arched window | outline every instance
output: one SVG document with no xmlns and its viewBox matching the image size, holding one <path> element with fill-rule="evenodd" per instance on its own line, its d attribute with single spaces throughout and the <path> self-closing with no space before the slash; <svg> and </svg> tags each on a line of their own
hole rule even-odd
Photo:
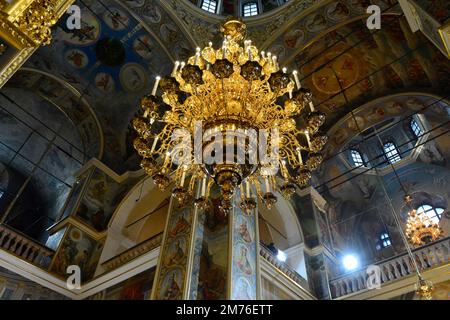
<svg viewBox="0 0 450 320">
<path fill-rule="evenodd" d="M 242 12 L 244 17 L 249 17 L 258 15 L 258 3 L 256 2 L 248 2 L 244 3 L 242 8 L 243 8 Z"/>
<path fill-rule="evenodd" d="M 212 13 L 216 13 L 217 7 L 217 1 L 215 0 L 203 0 L 201 8 L 206 11 Z"/>
<path fill-rule="evenodd" d="M 415 136 L 418 137 L 422 135 L 423 133 L 423 132 L 417 121 L 413 118 L 412 118 L 410 122 L 410 127 Z"/>
<path fill-rule="evenodd" d="M 401 158 L 398 150 L 396 146 L 393 142 L 389 141 L 391 142 L 387 142 L 383 145 L 384 153 L 388 161 L 392 164 L 397 162 L 401 160 Z"/>
<path fill-rule="evenodd" d="M 384 230 L 380 235 L 378 243 L 377 241 L 376 249 L 379 250 L 383 249 L 392 245 L 392 243 L 389 234 L 386 232 Z"/>
<path fill-rule="evenodd" d="M 421 206 L 420 206 L 416 209 L 418 213 L 423 213 L 429 217 L 432 222 L 439 223 L 440 220 L 442 216 L 442 214 L 445 210 L 442 208 L 436 208 L 429 205 L 423 205 Z"/>
<path fill-rule="evenodd" d="M 365 166 L 365 162 L 362 155 L 359 151 L 355 149 L 351 149 L 351 155 L 353 162 L 355 166 Z"/>
</svg>

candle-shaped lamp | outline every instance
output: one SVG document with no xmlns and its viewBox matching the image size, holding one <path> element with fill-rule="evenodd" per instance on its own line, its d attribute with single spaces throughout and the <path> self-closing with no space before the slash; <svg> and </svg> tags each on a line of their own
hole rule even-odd
<svg viewBox="0 0 450 320">
<path fill-rule="evenodd" d="M 160 80 L 161 80 L 161 77 L 159 76 L 158 75 L 155 79 L 154 88 L 153 86 L 152 95 L 155 96 L 156 96 L 156 94 Z"/>
</svg>

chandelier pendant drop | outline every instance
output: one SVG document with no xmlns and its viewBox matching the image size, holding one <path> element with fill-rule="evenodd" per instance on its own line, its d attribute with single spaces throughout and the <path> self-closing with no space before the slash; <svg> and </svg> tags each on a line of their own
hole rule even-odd
<svg viewBox="0 0 450 320">
<path fill-rule="evenodd" d="M 139 137 L 134 140 L 134 147 L 143 158 L 141 166 L 153 179 L 156 185 L 163 190 L 174 184 L 173 195 L 183 204 L 193 201 L 200 208 L 206 207 L 212 186 L 216 184 L 220 187 L 222 199 L 220 207 L 225 213 L 231 210 L 236 190 L 240 190 L 240 208 L 249 214 L 257 205 L 258 198 L 269 208 L 277 202 L 276 192 L 288 198 L 294 193 L 296 186 L 304 187 L 309 183 L 312 171 L 317 170 L 323 160 L 320 152 L 327 142 L 327 137 L 318 131 L 325 121 L 325 115 L 314 108 L 311 92 L 301 86 L 296 70 L 290 76 L 285 68 L 280 69 L 276 56 L 258 50 L 250 40 L 245 40 L 246 25 L 240 21 L 228 20 L 221 28 L 224 38 L 222 48 L 214 49 L 211 43 L 203 49 L 197 48 L 195 55 L 189 58 L 188 63 L 176 62 L 171 75 L 164 78 L 157 77 L 151 94 L 144 96 L 141 102 L 142 109 L 137 117 L 133 119 L 132 124 Z"/>
</svg>

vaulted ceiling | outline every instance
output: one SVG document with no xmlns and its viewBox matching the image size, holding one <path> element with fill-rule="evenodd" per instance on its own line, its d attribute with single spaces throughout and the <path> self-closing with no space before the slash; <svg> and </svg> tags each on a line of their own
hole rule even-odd
<svg viewBox="0 0 450 320">
<path fill-rule="evenodd" d="M 209 40 L 219 42 L 218 27 L 225 17 L 206 13 L 186 1 L 133 0 L 125 1 L 102 0 L 98 1 L 78 0 L 77 4 L 82 8 L 82 30 L 68 30 L 63 17 L 54 31 L 54 40 L 51 45 L 40 49 L 27 63 L 26 67 L 46 72 L 73 86 L 92 107 L 102 128 L 104 137 L 104 150 L 103 161 L 119 172 L 137 168 L 127 135 L 130 119 L 137 110 L 140 97 L 149 91 L 156 75 L 169 73 L 174 60 L 185 60 L 197 45 L 205 45 Z M 414 88 L 445 92 L 450 66 L 447 60 L 422 36 L 412 34 L 396 2 L 375 0 L 388 15 L 384 16 L 381 30 L 369 31 L 362 19 L 367 1 L 344 0 L 315 2 L 301 1 L 290 1 L 278 9 L 248 20 L 248 36 L 264 49 L 269 50 L 278 55 L 281 63 L 289 67 L 299 69 L 303 77 L 303 83 L 313 90 L 316 104 L 329 115 L 327 128 L 352 109 L 370 100 L 393 91 L 408 90 Z"/>
</svg>

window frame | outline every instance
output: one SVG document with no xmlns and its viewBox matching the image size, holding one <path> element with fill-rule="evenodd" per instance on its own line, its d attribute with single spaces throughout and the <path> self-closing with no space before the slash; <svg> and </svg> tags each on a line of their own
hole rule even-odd
<svg viewBox="0 0 450 320">
<path fill-rule="evenodd" d="M 439 224 L 442 218 L 442 216 L 445 211 L 445 209 L 441 207 L 436 207 L 428 203 L 424 203 L 416 207 L 416 212 L 418 213 L 422 212 L 433 222 Z"/>
<path fill-rule="evenodd" d="M 367 164 L 364 158 L 364 157 L 363 153 L 359 150 L 355 148 L 351 148 L 350 151 L 350 156 L 354 167 L 359 167 L 364 166 L 362 167 L 367 167 Z M 360 159 L 355 161 L 355 157 L 359 157 Z M 357 161 L 361 163 L 360 164 L 356 163 L 356 162 Z"/>
<path fill-rule="evenodd" d="M 384 142 L 382 147 L 383 149 L 383 153 L 390 164 L 394 164 L 402 160 L 402 158 L 400 154 L 400 152 L 397 146 L 393 140 L 389 140 L 385 142 Z M 388 150 L 387 149 L 387 145 L 392 145 L 392 148 Z"/>
<path fill-rule="evenodd" d="M 219 1 L 217 0 L 201 0 L 200 4 L 200 8 L 204 11 L 213 14 L 217 14 L 218 10 Z M 212 11 L 210 10 L 211 6 L 211 4 L 214 4 L 214 11 Z M 208 3 L 205 7 L 205 3 L 207 1 Z"/>
<path fill-rule="evenodd" d="M 424 133 L 422 128 L 417 120 L 413 117 L 412 117 L 409 123 L 409 127 L 412 132 L 416 138 L 417 138 L 421 137 Z"/>
<path fill-rule="evenodd" d="M 376 244 L 376 249 L 379 251 L 387 248 L 391 246 L 392 246 L 392 241 L 390 235 L 387 231 L 384 230 L 379 234 L 377 243 Z"/>
<path fill-rule="evenodd" d="M 241 16 L 246 18 L 250 18 L 259 15 L 261 10 L 260 3 L 259 1 L 254 0 L 252 1 L 242 1 L 241 4 Z M 250 8 L 249 11 L 251 13 L 250 15 L 246 15 L 246 8 L 247 6 L 251 6 L 254 5 L 256 6 L 256 13 L 254 12 L 254 8 Z"/>
</svg>

